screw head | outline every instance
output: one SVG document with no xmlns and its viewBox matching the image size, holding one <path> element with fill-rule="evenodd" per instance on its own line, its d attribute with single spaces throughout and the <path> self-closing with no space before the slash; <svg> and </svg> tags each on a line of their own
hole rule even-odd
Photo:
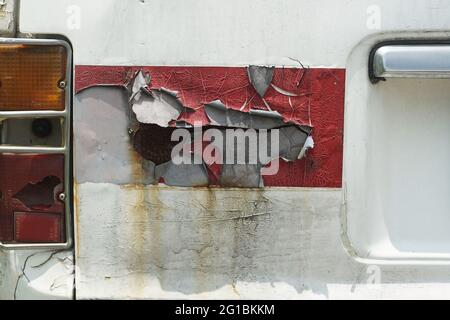
<svg viewBox="0 0 450 320">
<path fill-rule="evenodd" d="M 61 89 L 65 89 L 67 85 L 66 81 L 63 80 L 58 83 L 58 87 Z"/>
<path fill-rule="evenodd" d="M 59 197 L 60 201 L 65 201 L 66 199 L 66 195 L 63 193 L 59 194 Z"/>
</svg>

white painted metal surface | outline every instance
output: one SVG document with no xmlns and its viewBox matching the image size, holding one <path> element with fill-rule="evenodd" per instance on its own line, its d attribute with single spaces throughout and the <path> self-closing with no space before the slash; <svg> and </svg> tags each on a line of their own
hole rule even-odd
<svg viewBox="0 0 450 320">
<path fill-rule="evenodd" d="M 86 183 L 76 187 L 79 200 L 77 235 L 77 296 L 83 298 L 205 299 L 350 299 L 442 298 L 450 294 L 450 285 L 447 281 L 448 266 L 415 266 L 366 265 L 358 262 L 348 255 L 341 241 L 341 221 L 340 214 L 341 194 L 339 190 L 311 190 L 267 189 L 261 192 L 236 190 L 213 191 L 205 189 L 186 191 L 182 189 L 127 186 L 123 187 L 111 184 Z"/>
<path fill-rule="evenodd" d="M 59 33 L 67 36 L 75 46 L 74 57 L 77 64 L 105 65 L 193 65 L 230 66 L 255 64 L 298 65 L 287 57 L 302 59 L 303 64 L 312 66 L 345 67 L 348 56 L 353 47 L 367 35 L 395 31 L 412 31 L 449 30 L 450 3 L 439 0 L 405 0 L 401 1 L 377 0 L 314 0 L 288 0 L 284 1 L 258 0 L 251 1 L 231 0 L 177 0 L 168 2 L 163 0 L 104 0 L 100 1 L 82 0 L 41 0 L 37 2 L 32 0 L 21 0 L 21 31 L 25 33 Z"/>
<path fill-rule="evenodd" d="M 57 300 L 70 299 L 73 297 L 74 271 L 73 251 L 42 251 L 0 251 L 0 300 L 25 299 L 59 299 Z"/>
<path fill-rule="evenodd" d="M 441 196 L 448 191 L 448 180 L 442 182 L 432 168 L 448 176 L 448 151 L 443 134 L 448 133 L 448 109 L 444 109 L 448 83 L 396 82 L 391 88 L 388 83 L 374 88 L 367 76 L 367 60 L 371 48 L 377 41 L 400 37 L 443 37 L 450 28 L 450 3 L 430 0 L 398 1 L 244 1 L 171 1 L 156 0 L 134 1 L 106 0 L 99 1 L 41 0 L 21 0 L 21 31 L 25 33 L 58 33 L 67 36 L 74 45 L 74 64 L 111 65 L 236 65 L 259 64 L 296 65 L 289 57 L 297 58 L 312 66 L 344 67 L 348 69 L 346 116 L 345 186 L 343 190 L 273 189 L 259 191 L 160 189 L 87 182 L 77 185 L 76 217 L 77 298 L 86 298 L 444 298 L 450 295 L 449 267 L 444 259 L 449 252 L 448 219 L 448 204 Z M 413 189 L 396 192 L 400 201 L 381 201 L 385 208 L 370 205 L 373 184 L 380 190 L 386 187 L 385 172 L 389 168 L 396 189 L 417 183 L 396 160 L 404 158 L 409 169 L 415 171 L 418 181 L 433 183 L 441 181 L 434 189 L 423 187 L 424 193 Z M 427 216 L 415 210 L 414 205 L 425 206 L 422 195 L 440 200 L 429 205 Z M 264 203 L 263 215 L 254 217 L 256 212 L 249 209 L 253 203 Z M 430 180 L 419 164 L 431 161 L 430 172 L 436 175 Z M 417 142 L 417 148 L 399 149 L 409 137 Z M 224 220 L 225 214 L 230 207 L 238 215 Z M 430 91 L 419 97 L 414 93 L 425 88 Z M 4 291 L 11 293 L 12 284 L 7 284 Z M 412 112 L 407 113 L 406 103 L 411 103 Z M 238 210 L 236 203 L 248 209 Z M 194 210 L 186 210 L 187 202 Z M 411 96 L 402 96 L 402 89 Z M 0 279 L 11 279 L 8 274 Z"/>
<path fill-rule="evenodd" d="M 367 80 L 367 63 L 366 54 L 376 43 L 389 37 L 399 37 L 398 33 L 379 37 L 368 37 L 355 48 L 349 59 L 348 80 L 347 85 L 345 159 L 346 206 L 349 240 L 360 258 L 383 260 L 384 263 L 397 263 L 403 261 L 410 263 L 450 263 L 450 199 L 450 170 L 448 164 L 450 160 L 450 148 L 448 142 L 448 136 L 450 132 L 450 109 L 448 103 L 450 99 L 450 81 L 446 79 L 393 79 L 373 85 Z M 444 33 L 426 34 L 411 34 L 402 33 L 402 37 L 411 38 L 425 37 L 448 38 L 449 34 Z"/>
</svg>

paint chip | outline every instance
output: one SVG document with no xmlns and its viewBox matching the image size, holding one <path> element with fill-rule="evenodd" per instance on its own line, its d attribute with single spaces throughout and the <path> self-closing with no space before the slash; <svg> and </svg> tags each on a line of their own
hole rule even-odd
<svg viewBox="0 0 450 320">
<path fill-rule="evenodd" d="M 249 80 L 252 85 L 260 97 L 263 98 L 271 84 L 274 76 L 275 67 L 257 66 L 248 66 L 248 74 Z"/>
</svg>

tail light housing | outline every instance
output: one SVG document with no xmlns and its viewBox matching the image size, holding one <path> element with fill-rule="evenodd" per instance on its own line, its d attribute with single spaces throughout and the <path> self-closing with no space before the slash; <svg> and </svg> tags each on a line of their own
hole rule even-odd
<svg viewBox="0 0 450 320">
<path fill-rule="evenodd" d="M 9 249 L 32 248 L 67 248 L 72 244 L 71 227 L 71 163 L 70 159 L 71 137 L 71 61 L 72 53 L 71 48 L 67 42 L 60 40 L 26 39 L 0 39 L 0 247 Z"/>
</svg>

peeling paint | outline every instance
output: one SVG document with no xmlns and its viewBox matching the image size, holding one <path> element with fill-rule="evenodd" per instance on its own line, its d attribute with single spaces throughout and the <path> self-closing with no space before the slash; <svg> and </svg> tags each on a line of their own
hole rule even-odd
<svg viewBox="0 0 450 320">
<path fill-rule="evenodd" d="M 268 89 L 271 85 L 274 75 L 275 67 L 255 66 L 248 66 L 248 74 L 249 80 L 252 85 L 261 98 L 264 97 Z"/>
<path fill-rule="evenodd" d="M 262 100 L 269 110 L 251 109 L 244 111 L 245 107 L 235 110 L 219 100 L 203 104 L 202 110 L 209 121 L 202 125 L 203 129 L 214 128 L 216 133 L 225 136 L 225 130 L 232 129 L 257 130 L 257 145 L 253 146 L 250 141 L 250 148 L 255 149 L 263 145 L 259 141 L 265 137 L 258 130 L 270 129 L 274 131 L 280 131 L 280 139 L 275 141 L 281 152 L 277 158 L 273 157 L 263 161 L 243 163 L 239 161 L 231 163 L 220 162 L 215 165 L 204 159 L 199 163 L 179 165 L 174 163 L 172 152 L 179 143 L 171 139 L 178 125 L 194 133 L 194 137 L 189 138 L 187 142 L 193 145 L 192 156 L 203 158 L 203 150 L 207 150 L 209 146 L 202 146 L 202 155 L 198 155 L 196 131 L 190 123 L 186 122 L 181 115 L 186 112 L 199 113 L 199 109 L 194 110 L 182 104 L 181 96 L 178 92 L 155 86 L 153 80 L 158 77 L 140 68 L 128 84 L 116 89 L 122 93 L 128 92 L 128 103 L 123 98 L 116 103 L 116 108 L 121 109 L 122 120 L 118 119 L 113 120 L 123 122 L 126 114 L 128 118 L 128 130 L 133 148 L 143 157 L 140 161 L 141 172 L 147 177 L 142 183 L 164 183 L 170 186 L 198 187 L 203 186 L 244 187 L 264 187 L 262 167 L 279 158 L 293 163 L 306 156 L 307 150 L 313 147 L 311 135 L 313 127 L 299 124 L 288 120 L 279 112 L 271 110 L 266 100 Z M 271 85 L 274 77 L 275 68 L 249 66 L 248 71 L 248 83 L 256 87 L 256 91 L 267 91 Z M 233 159 L 237 160 L 241 157 L 248 158 L 250 149 L 241 150 L 238 144 L 246 141 L 231 141 L 227 136 L 225 143 L 227 147 L 219 145 L 216 141 L 209 143 L 223 157 L 229 158 L 229 152 L 234 153 Z M 104 146 L 98 145 L 96 149 L 102 153 L 101 157 L 104 162 L 108 155 L 103 152 Z M 272 139 L 268 149 L 274 149 L 275 145 Z M 113 157 L 126 158 L 126 154 L 121 156 L 114 153 Z M 230 144 L 237 145 L 231 151 Z M 132 111 L 127 111 L 128 104 Z M 117 141 L 112 142 L 117 147 Z M 194 127 L 198 127 L 197 121 Z M 305 145 L 306 140 L 310 143 Z"/>
<path fill-rule="evenodd" d="M 214 113 L 217 107 L 209 103 L 207 112 L 208 116 L 218 119 L 212 123 L 217 127 L 207 127 L 203 129 L 214 128 L 215 133 L 223 137 L 221 145 L 216 141 L 211 141 L 207 147 L 212 146 L 220 155 L 215 156 L 221 162 L 213 168 L 214 164 L 209 163 L 204 157 L 205 153 L 200 156 L 202 163 L 188 164 L 175 164 L 172 160 L 171 156 L 177 142 L 173 142 L 170 138 L 175 128 L 163 128 L 158 126 L 141 125 L 134 135 L 133 140 L 134 147 L 139 154 L 153 166 L 149 167 L 155 170 L 155 181 L 159 181 L 163 178 L 164 183 L 170 186 L 192 186 L 219 185 L 223 187 L 263 187 L 262 172 L 262 167 L 279 158 L 288 161 L 295 161 L 305 156 L 307 150 L 314 145 L 305 146 L 305 141 L 310 141 L 311 128 L 304 126 L 286 125 L 275 113 L 275 117 L 271 112 L 245 113 L 233 110 L 234 118 L 226 121 L 221 119 L 225 106 L 219 105 L 219 113 Z M 252 150 L 251 145 L 242 152 L 239 143 L 247 143 L 238 138 L 233 142 L 234 136 L 229 137 L 225 130 L 231 128 L 234 123 L 239 128 L 251 128 L 261 126 L 265 128 L 273 128 L 272 131 L 268 131 L 266 135 L 260 134 L 259 130 L 254 131 L 256 140 L 252 142 L 259 146 L 262 140 L 267 139 L 268 150 L 272 150 L 276 144 L 279 151 L 276 157 L 261 158 L 260 152 L 253 165 L 250 161 L 249 155 Z M 187 148 L 195 154 L 195 143 L 191 134 Z M 224 159 L 229 157 L 229 153 L 232 153 L 233 164 L 227 164 Z M 279 130 L 279 138 L 273 139 L 273 129 Z M 240 157 L 246 164 L 237 161 Z M 275 125 L 284 125 L 278 129 Z M 218 126 L 219 122 L 225 125 Z M 208 150 L 203 147 L 201 151 Z"/>
<path fill-rule="evenodd" d="M 175 167 L 166 165 L 169 161 L 174 145 L 170 138 L 174 129 L 186 128 L 191 132 L 200 126 L 205 130 L 212 129 L 281 129 L 283 155 L 279 173 L 273 176 L 264 176 L 257 179 L 247 177 L 254 182 L 235 185 L 268 186 L 340 186 L 342 173 L 342 121 L 335 118 L 343 111 L 343 101 L 338 98 L 342 93 L 344 83 L 335 81 L 342 76 L 339 71 L 298 68 L 272 68 L 266 67 L 232 68 L 168 67 L 100 67 L 80 66 L 76 71 L 77 95 L 76 103 L 88 103 L 91 107 L 82 106 L 75 109 L 75 118 L 80 117 L 79 135 L 85 135 L 84 142 L 77 143 L 85 156 L 81 159 L 85 164 L 88 158 L 95 159 L 104 165 L 94 167 L 103 173 L 92 179 L 86 174 L 81 175 L 80 182 L 88 181 L 99 182 L 118 181 L 122 184 L 136 183 L 141 184 L 171 183 L 177 170 L 171 170 L 170 178 L 164 179 L 164 169 Z M 191 181 L 185 178 L 184 170 L 178 170 L 180 179 L 185 179 L 185 187 L 204 185 L 204 171 L 208 172 L 208 186 L 220 186 L 222 171 L 226 173 L 243 172 L 242 167 L 237 170 L 222 170 L 221 166 L 197 165 L 191 172 L 198 173 Z M 93 101 L 92 90 L 100 90 L 102 86 L 106 90 L 117 90 L 116 96 L 123 96 L 115 101 L 105 95 L 109 109 L 122 110 L 119 117 L 105 121 L 110 116 L 100 110 L 100 106 L 105 107 L 100 94 Z M 250 80 L 251 69 L 269 83 L 264 99 L 260 97 Z M 105 126 L 105 133 L 115 129 L 114 137 L 104 139 L 114 141 L 110 146 L 99 141 L 96 146 L 92 145 L 94 136 L 86 137 L 89 132 L 97 135 L 96 140 L 103 140 L 101 132 L 96 133 L 98 125 Z M 118 164 L 111 177 L 103 177 L 112 163 Z M 83 119 L 87 113 L 95 112 L 97 116 Z M 77 166 L 88 172 L 86 164 Z M 129 139 L 119 138 L 119 131 Z M 178 179 L 173 186 L 183 185 Z M 335 128 L 326 123 L 338 123 Z M 315 90 L 314 86 L 320 87 L 320 91 Z M 112 150 L 112 146 L 121 148 Z M 98 119 L 105 119 L 99 124 Z"/>
<path fill-rule="evenodd" d="M 205 112 L 212 125 L 227 127 L 241 128 L 250 129 L 250 128 L 257 129 L 273 129 L 285 125 L 283 118 L 278 112 L 259 110 L 251 110 L 248 112 L 244 112 L 228 108 L 228 107 L 219 100 L 217 100 L 205 105 Z"/>
<path fill-rule="evenodd" d="M 162 127 L 168 127 L 170 122 L 173 120 L 177 120 L 184 108 L 172 94 L 163 89 L 158 90 L 152 90 L 151 95 L 147 94 L 143 94 L 139 100 L 133 103 L 133 110 L 136 115 L 138 121 L 145 124 L 156 124 Z"/>
</svg>

